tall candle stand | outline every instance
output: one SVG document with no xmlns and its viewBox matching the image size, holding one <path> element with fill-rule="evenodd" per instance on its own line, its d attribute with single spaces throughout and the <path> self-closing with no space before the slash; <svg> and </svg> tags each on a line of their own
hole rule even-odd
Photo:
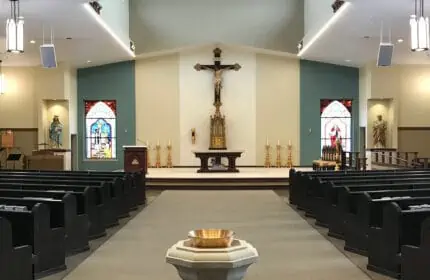
<svg viewBox="0 0 430 280">
<path fill-rule="evenodd" d="M 279 168 L 281 167 L 281 146 L 279 142 L 278 143 L 276 146 L 277 152 L 276 163 L 276 167 Z"/>
<path fill-rule="evenodd" d="M 287 164 L 287 168 L 291 168 L 293 167 L 292 154 L 292 146 L 290 142 L 287 147 L 288 151 Z"/>
<path fill-rule="evenodd" d="M 151 145 L 150 147 L 149 143 L 147 143 L 147 166 L 148 168 L 152 167 L 151 164 Z"/>
<path fill-rule="evenodd" d="M 155 145 L 156 155 L 156 160 L 155 167 L 157 168 L 161 168 L 161 147 L 159 143 L 157 143 L 156 147 Z"/>
<path fill-rule="evenodd" d="M 173 167 L 172 160 L 172 146 L 170 142 L 169 143 L 167 146 L 167 152 L 168 150 L 167 158 L 167 168 L 171 168 Z"/>
<path fill-rule="evenodd" d="M 271 167 L 271 163 L 270 152 L 271 147 L 269 143 L 266 143 L 265 148 L 265 165 L 264 163 L 265 168 L 269 168 Z"/>
</svg>

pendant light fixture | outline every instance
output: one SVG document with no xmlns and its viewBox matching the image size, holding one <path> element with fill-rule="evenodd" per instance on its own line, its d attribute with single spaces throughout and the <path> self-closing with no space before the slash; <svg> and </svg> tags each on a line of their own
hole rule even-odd
<svg viewBox="0 0 430 280">
<path fill-rule="evenodd" d="M 7 21 L 6 26 L 6 51 L 14 53 L 20 53 L 24 52 L 24 21 L 20 14 L 20 9 L 19 0 L 10 0 L 11 8 L 11 12 L 10 17 Z"/>
<path fill-rule="evenodd" d="M 411 41 L 411 50 L 416 52 L 429 50 L 430 45 L 429 34 L 429 18 L 424 16 L 424 0 L 415 0 L 415 14 L 410 17 Z M 418 1 L 420 6 L 418 10 L 418 8 Z"/>
</svg>

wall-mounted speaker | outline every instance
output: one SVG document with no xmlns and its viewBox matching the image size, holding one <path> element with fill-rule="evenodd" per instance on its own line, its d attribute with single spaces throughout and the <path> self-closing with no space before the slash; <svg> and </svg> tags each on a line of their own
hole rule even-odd
<svg viewBox="0 0 430 280">
<path fill-rule="evenodd" d="M 44 44 L 40 46 L 40 48 L 41 62 L 43 67 L 46 68 L 55 68 L 57 67 L 57 63 L 56 58 L 55 48 L 54 44 Z"/>
<path fill-rule="evenodd" d="M 391 43 L 380 43 L 379 48 L 377 62 L 377 66 L 380 67 L 391 66 L 392 62 L 392 58 L 394 49 L 394 45 Z"/>
</svg>

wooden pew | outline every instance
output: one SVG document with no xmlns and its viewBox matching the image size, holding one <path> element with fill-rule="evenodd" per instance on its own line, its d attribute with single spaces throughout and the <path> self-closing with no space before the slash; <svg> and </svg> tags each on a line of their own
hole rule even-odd
<svg viewBox="0 0 430 280">
<path fill-rule="evenodd" d="M 0 204 L 9 205 L 15 205 L 26 206 L 29 210 L 37 203 L 42 203 L 48 206 L 50 211 L 50 215 L 51 228 L 64 228 L 65 232 L 65 243 L 66 253 L 70 254 L 74 254 L 89 250 L 88 233 L 89 222 L 86 214 L 77 215 L 77 208 L 76 197 L 72 194 L 67 193 L 63 196 L 56 199 L 51 197 L 43 197 L 41 195 L 29 197 L 19 191 L 0 190 Z"/>
<path fill-rule="evenodd" d="M 308 204 L 312 204 L 312 210 L 315 214 L 314 216 L 320 224 L 329 226 L 329 218 L 331 214 L 336 215 L 339 194 L 338 192 L 346 187 L 351 188 L 369 186 L 369 190 L 389 189 L 392 185 L 394 189 L 402 188 L 400 187 L 412 184 L 416 185 L 425 184 L 430 182 L 430 177 L 419 178 L 415 177 L 410 178 L 405 176 L 401 178 L 369 178 L 361 180 L 341 180 L 328 182 L 324 182 L 322 187 L 323 197 L 316 196 L 309 200 Z"/>
<path fill-rule="evenodd" d="M 32 249 L 30 246 L 26 245 L 15 247 L 12 240 L 12 229 L 10 223 L 7 219 L 0 217 L 0 279 L 11 280 L 33 280 L 32 257 Z"/>
<path fill-rule="evenodd" d="M 421 226 L 421 239 L 419 244 L 414 244 L 403 245 L 401 251 L 401 279 L 406 280 L 426 280 L 430 279 L 430 266 L 428 262 L 430 258 L 430 217 L 424 220 Z"/>
<path fill-rule="evenodd" d="M 103 208 L 102 213 L 104 221 L 106 227 L 111 227 L 115 226 L 119 224 L 118 219 L 118 210 L 115 206 L 117 205 L 112 202 L 112 198 L 110 194 L 110 189 L 106 183 L 95 183 L 87 181 L 73 180 L 45 179 L 35 178 L 26 177 L 28 178 L 0 178 L 0 184 L 3 183 L 9 184 L 13 183 L 20 184 L 33 184 L 31 185 L 38 184 L 43 185 L 49 187 L 49 189 L 58 189 L 63 190 L 67 189 L 67 186 L 73 186 L 75 190 L 77 188 L 85 189 L 87 186 L 96 190 L 96 194 L 99 200 L 99 205 Z"/>
<path fill-rule="evenodd" d="M 131 203 L 135 207 L 132 209 L 136 209 L 138 205 L 144 205 L 146 202 L 146 189 L 145 174 L 141 172 L 135 172 L 131 173 L 123 172 L 94 171 L 66 171 L 44 170 L 27 170 L 23 171 L 13 170 L 0 170 L 0 173 L 7 173 L 11 172 L 16 173 L 24 173 L 53 174 L 57 174 L 74 175 L 78 176 L 87 175 L 104 177 L 111 178 L 121 178 L 131 191 L 132 194 L 130 198 L 131 199 Z"/>
<path fill-rule="evenodd" d="M 349 186 L 348 187 L 342 186 L 337 186 L 337 200 L 331 204 L 329 209 L 328 220 L 329 235 L 337 238 L 344 239 L 345 225 L 345 221 L 348 213 L 354 210 L 350 209 L 356 209 L 358 194 L 366 191 L 401 190 L 425 189 L 430 188 L 430 180 L 425 182 L 417 182 L 411 181 L 408 183 L 376 184 Z M 351 195 L 352 191 L 355 194 Z"/>
<path fill-rule="evenodd" d="M 126 206 L 126 201 L 119 184 L 113 185 L 112 182 L 102 181 L 98 179 L 81 178 L 77 177 L 66 177 L 51 175 L 47 176 L 41 175 L 9 175 L 0 173 L 0 182 L 5 181 L 15 180 L 23 182 L 38 182 L 59 184 L 67 184 L 80 185 L 94 187 L 102 187 L 103 195 L 105 196 L 104 200 L 106 205 L 106 219 L 109 227 L 118 225 L 118 219 L 128 216 L 129 209 Z"/>
<path fill-rule="evenodd" d="M 64 228 L 51 228 L 49 207 L 38 202 L 33 208 L 25 210 L 8 210 L 0 209 L 0 217 L 6 218 L 11 223 L 13 244 L 15 246 L 31 245 L 33 254 L 35 255 L 34 270 L 35 277 L 38 278 L 62 270 L 66 269 L 65 261 Z"/>
<path fill-rule="evenodd" d="M 430 170 L 421 170 L 409 169 L 407 170 L 395 170 L 373 171 L 347 171 L 325 172 L 290 172 L 293 177 L 291 180 L 292 185 L 290 185 L 290 203 L 297 206 L 298 209 L 303 210 L 307 201 L 307 197 L 315 192 L 322 192 L 317 189 L 313 190 L 319 186 L 319 180 L 330 181 L 337 179 L 346 179 L 352 176 L 358 177 L 379 176 L 393 176 L 407 174 L 414 176 L 421 175 L 425 175 L 429 176 Z M 341 178 L 334 178 L 339 177 Z"/>
<path fill-rule="evenodd" d="M 357 253 L 363 255 L 367 255 L 368 243 L 368 235 L 371 227 L 382 227 L 383 212 L 383 208 L 388 204 L 392 202 L 407 201 L 417 201 L 418 204 L 421 198 L 428 199 L 430 198 L 430 188 L 418 189 L 411 190 L 407 189 L 403 190 L 389 190 L 365 192 L 354 192 L 357 197 L 357 202 L 356 209 L 352 210 L 345 215 L 345 250 Z"/>
<path fill-rule="evenodd" d="M 23 194 L 31 196 L 45 196 L 50 197 L 63 196 L 68 193 L 75 195 L 77 199 L 77 215 L 87 214 L 89 222 L 88 236 L 90 240 L 102 237 L 106 235 L 106 229 L 103 212 L 104 208 L 103 203 L 103 197 L 97 196 L 95 189 L 88 187 L 82 188 L 82 186 L 64 186 L 60 185 L 56 186 L 51 186 L 43 184 L 32 184 L 10 183 L 0 183 L 0 189 L 11 191 L 11 190 L 22 191 Z"/>
<path fill-rule="evenodd" d="M 430 216 L 430 208 L 410 210 L 410 206 L 417 205 L 415 201 L 410 202 L 406 201 L 399 201 L 396 203 L 391 203 L 384 207 L 383 216 L 382 227 L 371 227 L 369 234 L 368 261 L 367 269 L 396 278 L 399 278 L 401 274 L 401 249 L 402 245 L 412 245 L 419 246 L 421 229 L 421 225 L 424 220 Z M 422 199 L 420 204 L 430 204 L 430 199 Z"/>
</svg>

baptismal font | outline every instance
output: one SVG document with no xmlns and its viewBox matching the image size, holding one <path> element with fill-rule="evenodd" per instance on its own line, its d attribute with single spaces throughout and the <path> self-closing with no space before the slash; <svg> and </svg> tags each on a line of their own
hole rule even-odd
<svg viewBox="0 0 430 280">
<path fill-rule="evenodd" d="M 236 239 L 233 231 L 225 229 L 199 229 L 188 232 L 188 239 L 179 241 L 168 249 L 166 256 L 166 262 L 175 266 L 181 279 L 186 280 L 240 280 L 244 278 L 247 268 L 252 264 L 257 261 L 259 255 L 256 249 L 249 243 L 243 240 Z"/>
</svg>

